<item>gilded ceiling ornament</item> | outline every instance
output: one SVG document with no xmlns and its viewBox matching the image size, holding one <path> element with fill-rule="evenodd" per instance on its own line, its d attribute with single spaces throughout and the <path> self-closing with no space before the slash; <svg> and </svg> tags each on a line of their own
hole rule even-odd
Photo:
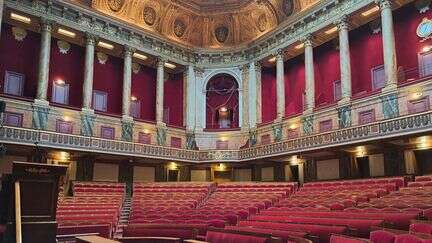
<svg viewBox="0 0 432 243">
<path fill-rule="evenodd" d="M 288 16 L 292 14 L 294 9 L 294 5 L 293 0 L 283 0 L 282 7 L 284 13 Z"/>
<path fill-rule="evenodd" d="M 57 45 L 59 49 L 60 53 L 65 54 L 67 54 L 70 49 L 71 45 L 67 42 L 62 40 L 58 40 L 57 43 Z"/>
<path fill-rule="evenodd" d="M 181 37 L 183 36 L 186 30 L 186 26 L 184 22 L 182 20 L 178 19 L 176 19 L 174 23 L 174 32 L 176 36 L 180 38 Z"/>
<path fill-rule="evenodd" d="M 379 19 L 376 19 L 370 22 L 369 25 L 371 29 L 373 34 L 377 34 L 381 32 L 381 19 L 377 18 Z"/>
<path fill-rule="evenodd" d="M 417 0 L 415 3 L 416 8 L 418 9 L 420 13 L 424 13 L 428 11 L 430 8 L 431 0 Z"/>
<path fill-rule="evenodd" d="M 218 42 L 223 43 L 226 41 L 229 33 L 229 29 L 225 26 L 219 26 L 221 27 L 217 27 L 215 31 L 215 36 Z"/>
<path fill-rule="evenodd" d="M 132 70 L 134 74 L 138 74 L 139 73 L 141 69 L 141 65 L 138 63 L 133 62 L 132 65 Z"/>
<path fill-rule="evenodd" d="M 27 31 L 24 29 L 17 27 L 12 27 L 12 32 L 14 36 L 15 40 L 19 41 L 23 41 L 27 35 Z"/>
<path fill-rule="evenodd" d="M 106 64 L 106 63 L 108 59 L 108 55 L 104 53 L 100 52 L 97 52 L 97 58 L 100 64 L 104 64 L 102 65 Z"/>
<path fill-rule="evenodd" d="M 115 12 L 117 12 L 121 9 L 125 2 L 125 0 L 108 0 L 108 4 L 111 10 Z"/>
<path fill-rule="evenodd" d="M 153 8 L 149 7 L 145 7 L 143 11 L 143 15 L 144 21 L 145 23 L 151 26 L 154 25 L 156 18 L 156 12 Z"/>
<path fill-rule="evenodd" d="M 265 14 L 262 14 L 258 17 L 257 22 L 257 26 L 260 31 L 263 32 L 267 29 L 267 18 Z"/>
</svg>

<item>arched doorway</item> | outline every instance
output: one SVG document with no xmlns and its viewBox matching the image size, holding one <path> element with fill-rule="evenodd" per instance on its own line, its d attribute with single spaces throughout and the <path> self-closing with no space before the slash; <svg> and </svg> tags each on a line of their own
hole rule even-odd
<svg viewBox="0 0 432 243">
<path fill-rule="evenodd" d="M 210 79 L 206 87 L 206 129 L 224 129 L 239 128 L 239 86 L 236 80 L 233 76 L 226 74 L 218 74 Z"/>
</svg>

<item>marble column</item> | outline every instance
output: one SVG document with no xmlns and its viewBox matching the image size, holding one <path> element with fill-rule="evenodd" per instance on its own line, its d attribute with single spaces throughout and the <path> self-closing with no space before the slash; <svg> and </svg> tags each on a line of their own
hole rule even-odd
<svg viewBox="0 0 432 243">
<path fill-rule="evenodd" d="M 248 103 L 249 109 L 249 127 L 252 128 L 257 126 L 257 115 L 258 111 L 257 104 L 258 95 L 257 88 L 257 77 L 256 64 L 255 62 L 251 62 L 248 66 L 249 80 L 248 79 L 249 94 L 248 92 L 249 98 Z"/>
<path fill-rule="evenodd" d="M 42 101 L 47 101 L 47 96 L 49 76 L 50 53 L 51 45 L 51 33 L 52 27 L 51 22 L 45 19 L 41 19 L 41 40 L 40 49 L 39 62 L 38 81 L 38 85 L 37 90 L 36 99 Z"/>
<path fill-rule="evenodd" d="M 343 17 L 338 24 L 339 34 L 339 39 L 340 61 L 341 84 L 342 98 L 340 103 L 345 103 L 350 101 L 352 92 L 351 64 L 350 56 L 349 35 L 349 25 L 347 16 L 343 16 Z"/>
<path fill-rule="evenodd" d="M 185 124 L 188 131 L 194 131 L 195 129 L 196 121 L 195 123 L 196 106 L 195 97 L 196 99 L 195 86 L 196 80 L 194 66 L 190 65 L 187 67 L 185 80 L 186 82 L 186 108 L 185 106 L 186 112 L 186 124 Z"/>
<path fill-rule="evenodd" d="M 4 8 L 4 0 L 0 0 L 0 28 L 2 25 L 3 10 Z M 1 35 L 1 28 L 0 29 L 0 37 Z"/>
<path fill-rule="evenodd" d="M 165 61 L 161 59 L 158 59 L 157 66 L 157 77 L 156 98 L 156 123 L 159 125 L 165 125 L 163 122 L 163 115 L 164 107 L 163 103 L 164 97 L 164 65 Z"/>
<path fill-rule="evenodd" d="M 96 37 L 94 35 L 88 34 L 86 36 L 86 45 L 85 58 L 84 71 L 83 94 L 83 102 L 82 106 L 83 110 L 89 111 L 92 110 L 91 104 L 92 104 L 93 85 L 94 67 L 94 57 Z"/>
<path fill-rule="evenodd" d="M 277 102 L 277 120 L 280 121 L 282 120 L 285 114 L 285 93 L 284 72 L 284 63 L 283 54 L 282 50 L 279 50 L 276 56 L 276 82 Z"/>
<path fill-rule="evenodd" d="M 306 113 L 311 113 L 315 105 L 315 84 L 314 67 L 312 38 L 309 34 L 304 40 L 305 54 L 305 81 L 306 103 Z"/>
<path fill-rule="evenodd" d="M 123 80 L 122 109 L 122 114 L 123 118 L 131 120 L 130 117 L 131 92 L 132 78 L 132 55 L 134 51 L 133 49 L 128 46 L 124 46 L 124 57 L 123 76 Z"/>
<path fill-rule="evenodd" d="M 255 67 L 256 77 L 256 120 L 257 124 L 263 123 L 262 122 L 262 83 L 261 76 L 262 78 L 261 69 L 261 64 L 258 62 L 257 62 Z"/>
<path fill-rule="evenodd" d="M 383 90 L 391 90 L 397 88 L 397 62 L 396 55 L 395 38 L 394 31 L 392 10 L 391 6 L 392 2 L 391 0 L 376 0 L 376 2 L 379 6 L 381 10 L 382 32 L 383 47 L 384 59 L 384 64 L 385 74 L 386 86 Z"/>
<path fill-rule="evenodd" d="M 241 126 L 242 130 L 248 130 L 249 128 L 249 84 L 251 76 L 250 75 L 248 67 L 246 65 L 242 67 L 242 94 L 243 111 L 242 120 L 242 124 Z"/>
</svg>

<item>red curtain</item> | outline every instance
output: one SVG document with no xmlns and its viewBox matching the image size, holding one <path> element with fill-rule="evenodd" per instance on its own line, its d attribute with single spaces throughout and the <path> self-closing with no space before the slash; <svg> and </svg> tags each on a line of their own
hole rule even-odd
<svg viewBox="0 0 432 243">
<path fill-rule="evenodd" d="M 305 88 L 305 74 L 304 55 L 301 55 L 289 60 L 284 64 L 285 70 L 285 116 L 291 116 L 297 114 L 302 113 L 303 109 L 303 95 Z"/>
<path fill-rule="evenodd" d="M 164 84 L 165 93 L 164 96 L 164 107 L 169 109 L 169 121 L 168 125 L 179 126 L 183 126 L 183 73 L 179 73 L 177 74 L 170 74 L 168 80 Z"/>
<path fill-rule="evenodd" d="M 131 94 L 136 97 L 140 101 L 141 109 L 141 119 L 149 121 L 155 121 L 156 97 L 156 69 L 147 67 L 141 65 L 141 69 L 137 74 L 133 73 L 132 76 L 132 89 Z"/>
<path fill-rule="evenodd" d="M 6 71 L 11 71 L 23 74 L 25 75 L 25 82 L 23 96 L 29 98 L 35 98 L 36 94 L 38 79 L 38 64 L 40 45 L 40 34 L 27 30 L 27 35 L 23 41 L 16 41 L 12 31 L 12 26 L 5 23 L 3 23 L 1 28 L 0 51 L 0 80 L 2 87 L 4 87 L 4 77 Z M 1 90 L 3 93 L 3 88 Z"/>
<path fill-rule="evenodd" d="M 261 75 L 262 79 L 261 81 L 262 109 L 262 123 L 272 122 L 276 117 L 277 113 L 277 109 L 276 104 L 277 104 L 276 91 L 276 67 L 262 67 L 262 71 Z"/>
</svg>

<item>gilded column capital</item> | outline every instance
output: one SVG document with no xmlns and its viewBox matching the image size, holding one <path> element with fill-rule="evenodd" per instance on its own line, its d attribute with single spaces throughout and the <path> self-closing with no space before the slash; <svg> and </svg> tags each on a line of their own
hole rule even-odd
<svg viewBox="0 0 432 243">
<path fill-rule="evenodd" d="M 303 44 L 304 42 L 305 47 L 310 46 L 314 45 L 313 44 L 313 38 L 312 34 L 308 34 L 304 36 L 302 40 Z"/>
<path fill-rule="evenodd" d="M 161 57 L 157 57 L 156 61 L 156 65 L 159 69 L 161 67 L 163 68 L 165 63 L 168 61 L 166 59 Z"/>
<path fill-rule="evenodd" d="M 282 49 L 278 49 L 274 55 L 275 56 L 277 60 L 283 60 L 284 51 Z"/>
<path fill-rule="evenodd" d="M 350 24 L 349 17 L 348 15 L 343 15 L 336 23 L 337 26 L 339 31 L 344 30 L 348 30 L 350 28 Z"/>
<path fill-rule="evenodd" d="M 43 16 L 40 20 L 40 24 L 41 32 L 51 32 L 52 30 L 52 26 L 54 23 L 55 22 L 44 17 Z"/>
<path fill-rule="evenodd" d="M 124 48 L 124 55 L 125 57 L 129 57 L 133 55 L 133 54 L 136 50 L 136 49 L 131 47 L 127 45 L 125 45 Z"/>
<path fill-rule="evenodd" d="M 85 34 L 86 38 L 86 44 L 89 45 L 95 45 L 95 44 L 98 39 L 99 38 L 95 35 L 91 33 L 86 32 L 88 33 Z"/>
<path fill-rule="evenodd" d="M 382 10 L 389 8 L 393 7 L 392 6 L 392 2 L 393 4 L 392 0 L 375 0 L 375 2 L 380 8 Z"/>
</svg>

